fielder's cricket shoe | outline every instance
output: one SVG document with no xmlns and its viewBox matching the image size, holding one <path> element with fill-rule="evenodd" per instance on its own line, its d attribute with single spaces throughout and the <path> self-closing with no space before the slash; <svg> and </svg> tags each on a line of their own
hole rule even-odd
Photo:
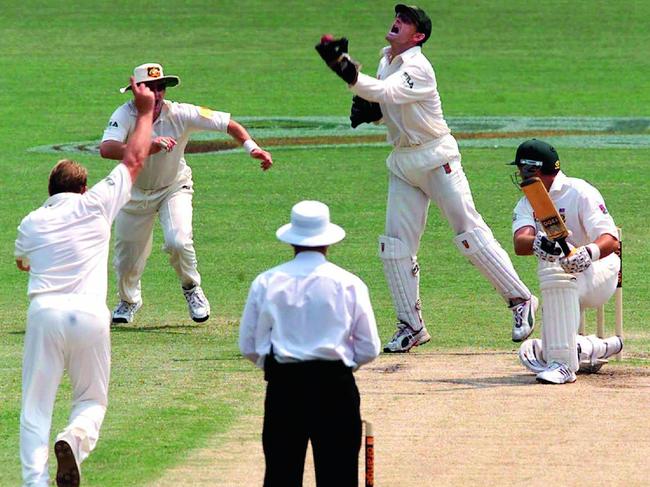
<svg viewBox="0 0 650 487">
<path fill-rule="evenodd" d="M 540 339 L 528 339 L 523 342 L 519 349 L 518 354 L 519 359 L 522 365 L 535 374 L 545 371 L 548 365 L 543 358 L 542 349 L 542 343 Z"/>
<path fill-rule="evenodd" d="M 135 313 L 140 309 L 142 305 L 142 301 L 135 303 L 130 303 L 126 301 L 121 300 L 113 311 L 112 316 L 112 323 L 131 323 L 134 319 Z"/>
<path fill-rule="evenodd" d="M 535 314 L 539 305 L 538 297 L 533 296 L 528 300 L 510 307 L 513 315 L 512 342 L 521 342 L 528 338 L 533 332 L 535 325 Z"/>
<path fill-rule="evenodd" d="M 407 324 L 403 322 L 397 322 L 397 330 L 389 342 L 384 347 L 383 351 L 386 353 L 400 353 L 407 352 L 412 348 L 423 344 L 427 342 L 432 338 L 424 326 L 419 330 L 414 330 Z"/>
<path fill-rule="evenodd" d="M 189 313 L 193 321 L 198 322 L 204 322 L 209 318 L 210 312 L 210 305 L 200 286 L 196 286 L 189 289 L 183 289 L 183 293 L 188 304 Z"/>
<path fill-rule="evenodd" d="M 58 436 L 54 448 L 55 454 L 57 461 L 56 483 L 58 487 L 78 487 L 80 484 L 80 469 L 76 457 L 74 453 L 73 446 L 75 439 L 68 434 L 63 434 Z"/>
<path fill-rule="evenodd" d="M 547 369 L 537 374 L 536 379 L 538 382 L 548 384 L 559 384 L 572 383 L 576 381 L 576 374 L 569 369 L 567 365 L 557 362 L 552 362 Z"/>
</svg>

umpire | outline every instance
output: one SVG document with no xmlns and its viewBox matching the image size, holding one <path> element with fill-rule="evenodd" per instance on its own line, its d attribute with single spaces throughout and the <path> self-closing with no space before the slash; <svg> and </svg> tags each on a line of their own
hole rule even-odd
<svg viewBox="0 0 650 487">
<path fill-rule="evenodd" d="M 307 441 L 312 443 L 317 486 L 358 486 L 358 457 L 361 444 L 360 398 L 352 371 L 378 357 L 380 343 L 367 287 L 358 277 L 326 260 L 328 246 L 345 238 L 345 230 L 330 222 L 328 206 L 316 201 L 303 201 L 292 207 L 291 222 L 276 230 L 276 238 L 293 246 L 295 259 L 262 273 L 253 281 L 241 321 L 239 345 L 243 355 L 264 370 L 267 383 L 263 432 L 263 446 L 266 463 L 264 486 L 302 486 Z"/>
</svg>

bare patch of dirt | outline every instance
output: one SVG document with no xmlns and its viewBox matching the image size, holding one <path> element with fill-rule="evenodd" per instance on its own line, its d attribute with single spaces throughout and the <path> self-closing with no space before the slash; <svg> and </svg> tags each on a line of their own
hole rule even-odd
<svg viewBox="0 0 650 487">
<path fill-rule="evenodd" d="M 375 477 L 377 486 L 503 485 L 524 486 L 605 485 L 636 486 L 647 485 L 650 470 L 650 369 L 608 364 L 596 375 L 579 375 L 576 383 L 561 386 L 541 385 L 518 364 L 514 353 L 492 352 L 479 353 L 467 352 L 447 353 L 419 351 L 411 354 L 381 356 L 376 362 L 360 370 L 356 375 L 362 398 L 362 412 L 365 419 L 373 422 L 375 433 Z M 168 472 L 155 486 L 195 485 L 200 486 L 262 486 L 264 461 L 261 444 L 262 379 L 260 375 L 259 415 L 242 419 L 225 437 L 216 438 L 204 449 L 195 452 L 180 466 Z M 313 486 L 313 469 L 309 452 L 304 485 Z"/>
</svg>

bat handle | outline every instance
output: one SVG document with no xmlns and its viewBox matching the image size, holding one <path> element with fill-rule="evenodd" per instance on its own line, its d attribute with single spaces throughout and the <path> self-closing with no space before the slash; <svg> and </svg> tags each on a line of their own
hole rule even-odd
<svg viewBox="0 0 650 487">
<path fill-rule="evenodd" d="M 568 257 L 574 252 L 569 247 L 567 243 L 565 238 L 560 238 L 555 241 L 560 245 L 560 246 L 562 250 L 566 257 Z"/>
</svg>

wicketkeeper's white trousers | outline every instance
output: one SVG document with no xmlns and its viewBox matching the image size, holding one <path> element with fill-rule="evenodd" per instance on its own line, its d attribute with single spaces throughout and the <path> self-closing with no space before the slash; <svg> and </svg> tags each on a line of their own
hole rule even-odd
<svg viewBox="0 0 650 487">
<path fill-rule="evenodd" d="M 78 443 L 72 447 L 78 455 L 77 460 L 81 463 L 95 446 L 106 410 L 110 367 L 110 313 L 104 301 L 84 295 L 58 294 L 48 294 L 32 299 L 28 311 L 23 360 L 22 406 L 20 421 L 20 453 L 25 486 L 49 486 L 48 463 L 49 441 L 52 413 L 57 392 L 64 370 L 68 372 L 72 387 L 72 408 L 68 425 L 64 431 L 70 433 Z"/>
<path fill-rule="evenodd" d="M 144 271 L 147 260 L 152 250 L 153 227 L 157 214 L 163 230 L 164 242 L 163 250 L 170 254 L 170 263 L 178 275 L 182 286 L 189 288 L 195 285 L 200 285 L 201 279 L 197 269 L 196 255 L 193 243 L 192 224 L 193 209 L 192 204 L 193 186 L 190 167 L 186 167 L 184 171 L 172 185 L 162 189 L 148 191 L 133 187 L 131 200 L 125 205 L 118 215 L 115 222 L 115 254 L 113 262 L 117 273 L 118 291 L 121 299 L 133 303 L 141 301 L 141 288 L 140 279 Z"/>
<path fill-rule="evenodd" d="M 461 156 L 454 136 L 447 135 L 416 148 L 397 148 L 388 156 L 389 184 L 386 218 L 386 235 L 400 240 L 408 247 L 412 256 L 416 256 L 426 224 L 430 201 L 436 204 L 456 235 L 467 233 L 482 235 L 487 244 L 481 253 L 481 259 L 470 259 L 493 284 L 507 302 L 516 298 L 529 299 L 530 292 L 517 274 L 508 255 L 493 238 L 492 232 L 476 209 L 468 181 L 461 165 Z M 497 280 L 502 275 L 506 277 Z"/>
</svg>

